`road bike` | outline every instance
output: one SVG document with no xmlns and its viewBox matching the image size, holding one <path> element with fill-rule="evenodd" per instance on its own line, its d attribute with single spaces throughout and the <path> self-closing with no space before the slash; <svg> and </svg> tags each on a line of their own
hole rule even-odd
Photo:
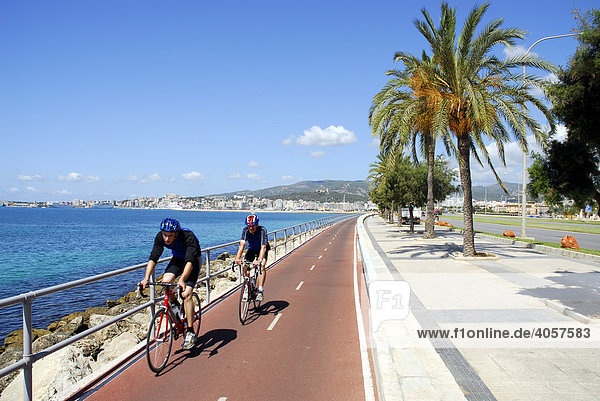
<svg viewBox="0 0 600 401">
<path fill-rule="evenodd" d="M 251 262 L 245 261 L 239 266 L 240 268 L 240 274 L 243 278 L 239 301 L 239 318 L 242 325 L 246 322 L 251 301 L 253 302 L 254 310 L 258 311 L 260 307 L 261 301 L 256 300 L 256 296 L 258 292 L 258 289 L 256 285 L 259 272 L 259 266 L 254 266 Z M 232 270 L 234 270 L 236 263 L 232 262 Z M 245 266 L 245 275 L 243 272 L 242 266 Z"/>
<path fill-rule="evenodd" d="M 159 373 L 164 369 L 167 364 L 171 351 L 173 340 L 177 340 L 180 335 L 183 339 L 188 325 L 183 302 L 176 300 L 181 300 L 181 287 L 177 284 L 172 283 L 156 282 L 147 285 L 162 286 L 164 290 L 163 305 L 157 309 L 148 329 L 146 348 L 147 361 L 150 368 L 154 373 Z M 201 306 L 199 296 L 193 291 L 192 296 L 194 307 L 193 331 L 198 338 L 201 322 Z M 174 287 L 177 287 L 177 296 L 173 301 L 174 295 Z"/>
</svg>

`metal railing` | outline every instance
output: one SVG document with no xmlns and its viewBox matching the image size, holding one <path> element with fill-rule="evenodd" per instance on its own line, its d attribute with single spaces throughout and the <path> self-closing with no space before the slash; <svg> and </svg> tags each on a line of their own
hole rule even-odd
<svg viewBox="0 0 600 401">
<path fill-rule="evenodd" d="M 106 321 L 33 354 L 33 344 L 32 313 L 33 301 L 38 298 L 138 270 L 146 268 L 147 263 L 143 263 L 43 289 L 37 290 L 0 300 L 0 308 L 21 304 L 23 308 L 23 356 L 21 360 L 0 370 L 0 378 L 23 368 L 24 378 L 24 392 L 23 399 L 29 401 L 33 399 L 32 385 L 33 381 L 33 364 L 40 359 L 69 345 L 149 307 L 153 317 L 156 300 L 154 286 L 150 286 L 150 300 L 132 309 L 118 315 Z M 269 241 L 272 245 L 273 257 L 271 264 L 276 262 L 322 231 L 336 223 L 355 217 L 355 215 L 334 215 L 268 233 Z M 239 240 L 228 243 L 210 247 L 202 250 L 206 268 L 206 275 L 198 280 L 197 286 L 204 282 L 206 289 L 206 296 L 205 305 L 211 304 L 210 287 L 210 280 L 230 270 L 229 267 L 211 273 L 211 253 L 215 256 L 216 250 L 233 247 L 239 244 Z M 169 262 L 171 257 L 159 259 L 158 264 Z M 154 274 L 151 280 L 155 280 Z"/>
</svg>

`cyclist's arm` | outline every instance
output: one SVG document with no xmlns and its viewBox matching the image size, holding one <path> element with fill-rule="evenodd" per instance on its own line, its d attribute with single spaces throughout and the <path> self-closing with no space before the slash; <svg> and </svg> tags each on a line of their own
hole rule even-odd
<svg viewBox="0 0 600 401">
<path fill-rule="evenodd" d="M 156 264 L 156 262 L 152 260 L 149 260 L 146 269 L 145 277 L 144 278 L 140 283 L 141 284 L 143 289 L 145 288 L 151 276 L 154 271 Z"/>
<path fill-rule="evenodd" d="M 238 250 L 236 255 L 235 262 L 237 264 L 241 264 L 242 260 L 242 255 L 246 242 L 247 241 L 241 240 L 240 241 L 240 242 Z"/>
<path fill-rule="evenodd" d="M 263 262 L 265 255 L 267 247 L 266 245 L 262 245 L 259 253 L 258 262 L 259 264 L 263 264 Z"/>
<path fill-rule="evenodd" d="M 154 242 L 153 248 L 150 254 L 148 263 L 146 269 L 145 277 L 140 283 L 144 289 L 151 276 L 154 271 L 156 264 L 158 260 L 162 254 L 164 249 L 164 240 L 160 231 L 156 236 Z"/>
</svg>

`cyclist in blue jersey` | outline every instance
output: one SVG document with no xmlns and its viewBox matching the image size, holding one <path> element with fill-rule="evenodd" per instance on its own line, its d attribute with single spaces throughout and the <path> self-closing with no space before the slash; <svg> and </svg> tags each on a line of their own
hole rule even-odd
<svg viewBox="0 0 600 401">
<path fill-rule="evenodd" d="M 248 250 L 245 255 L 244 260 L 251 262 L 260 269 L 258 279 L 258 292 L 256 298 L 257 301 L 262 301 L 264 297 L 264 285 L 266 278 L 266 265 L 268 253 L 270 247 L 267 236 L 267 231 L 265 227 L 259 225 L 259 218 L 255 214 L 251 214 L 245 219 L 246 224 L 243 229 L 238 250 L 235 261 L 239 266 L 242 262 L 242 254 L 247 242 Z"/>
<path fill-rule="evenodd" d="M 192 231 L 181 227 L 177 219 L 165 218 L 161 223 L 160 232 L 156 235 L 144 278 L 140 283 L 144 289 L 145 288 L 165 247 L 172 251 L 172 258 L 165 270 L 162 281 L 174 284 L 175 280 L 179 275 L 178 283 L 182 290 L 182 296 L 184 300 L 184 308 L 188 325 L 188 329 L 185 335 L 183 349 L 192 349 L 196 342 L 196 337 L 193 331 L 194 306 L 192 296 L 193 290 L 199 276 L 201 259 L 201 250 L 198 239 Z"/>
</svg>

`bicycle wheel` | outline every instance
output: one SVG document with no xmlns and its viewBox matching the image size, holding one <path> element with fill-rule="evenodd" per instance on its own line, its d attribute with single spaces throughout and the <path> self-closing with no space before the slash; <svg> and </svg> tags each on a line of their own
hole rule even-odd
<svg viewBox="0 0 600 401">
<path fill-rule="evenodd" d="M 165 309 L 162 309 L 156 313 L 154 318 L 150 325 L 148 332 L 146 348 L 147 361 L 150 368 L 153 372 L 158 373 L 163 370 L 167 363 L 171 350 L 173 339 L 173 334 L 175 329 L 174 324 Z"/>
<path fill-rule="evenodd" d="M 193 331 L 194 333 L 198 338 L 200 329 L 201 323 L 201 305 L 199 296 L 194 292 L 192 295 L 192 299 L 194 304 L 194 310 Z M 187 318 L 186 320 L 186 325 L 187 323 Z"/>
<path fill-rule="evenodd" d="M 251 295 L 249 282 L 245 281 L 242 285 L 240 293 L 239 308 L 239 318 L 241 323 L 244 324 L 247 318 L 249 306 L 251 299 Z"/>
</svg>

